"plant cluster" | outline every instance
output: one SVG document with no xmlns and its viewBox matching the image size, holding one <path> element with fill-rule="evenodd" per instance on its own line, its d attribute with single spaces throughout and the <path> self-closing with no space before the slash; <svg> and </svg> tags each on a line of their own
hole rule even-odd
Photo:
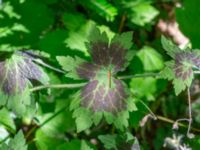
<svg viewBox="0 0 200 150">
<path fill-rule="evenodd" d="M 0 126 L 0 150 L 7 150 L 11 149 L 18 150 L 36 149 L 43 150 L 63 149 L 78 150 L 112 149 L 121 150 L 125 149 L 144 150 L 153 149 L 157 150 L 165 148 L 183 150 L 198 149 L 200 144 L 199 129 L 200 115 L 199 106 L 199 84 L 198 75 L 200 71 L 200 46 L 198 40 L 198 34 L 193 33 L 199 27 L 188 29 L 199 10 L 195 4 L 196 1 L 183 3 L 171 0 L 138 0 L 134 1 L 124 0 L 109 1 L 105 0 L 72 0 L 13 0 L 9 1 L 3 0 L 0 4 Z M 183 46 L 177 41 L 178 37 L 172 37 L 175 42 L 170 39 L 171 30 L 166 29 L 157 23 L 162 18 L 174 22 L 178 21 L 180 28 L 176 28 L 181 35 L 181 30 L 188 38 L 190 42 Z M 184 18 L 188 13 L 192 14 L 187 17 L 191 22 Z M 175 6 L 182 4 L 184 8 Z"/>
</svg>

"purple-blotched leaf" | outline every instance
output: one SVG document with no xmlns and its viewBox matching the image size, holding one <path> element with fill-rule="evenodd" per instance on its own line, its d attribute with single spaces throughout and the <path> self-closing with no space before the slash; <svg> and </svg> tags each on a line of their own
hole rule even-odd
<svg viewBox="0 0 200 150">
<path fill-rule="evenodd" d="M 169 80 L 173 80 L 174 87 L 176 95 L 177 95 L 191 85 L 193 78 L 193 70 L 195 69 L 199 71 L 200 69 L 200 51 L 198 50 L 193 50 L 186 48 L 183 50 L 179 48 L 179 47 L 163 36 L 162 39 L 162 44 L 163 48 L 167 51 L 168 55 L 172 57 L 174 59 L 166 63 L 166 67 L 165 68 L 161 73 L 161 77 L 166 78 Z"/>
<path fill-rule="evenodd" d="M 188 78 L 193 74 L 193 70 L 191 70 L 195 67 L 200 68 L 200 57 L 194 52 L 196 51 L 190 52 L 192 51 L 184 51 L 182 52 L 176 53 L 175 56 L 175 63 L 174 68 L 175 74 L 177 78 L 181 78 L 182 80 L 186 80 Z"/>
<path fill-rule="evenodd" d="M 101 34 L 98 31 L 94 34 L 96 35 L 90 42 L 88 48 L 90 48 L 90 53 L 92 57 L 93 62 L 85 62 L 78 66 L 76 70 L 80 78 L 89 80 L 89 83 L 81 89 L 81 106 L 88 108 L 94 112 L 101 112 L 105 111 L 107 112 L 116 113 L 125 109 L 126 107 L 126 99 L 128 98 L 128 94 L 126 90 L 125 84 L 121 81 L 115 78 L 116 73 L 122 70 L 126 67 L 125 64 L 131 59 L 127 59 L 127 54 L 128 50 L 131 46 L 131 34 L 129 33 L 121 35 L 117 35 L 111 43 L 105 40 L 105 33 Z M 127 39 L 123 41 L 122 37 L 126 37 Z"/>
<path fill-rule="evenodd" d="M 34 80 L 39 81 L 44 84 L 47 84 L 48 82 L 48 77 L 42 70 L 39 66 L 34 63 L 32 57 L 22 53 L 22 52 L 17 51 L 19 52 L 16 52 L 9 58 L 4 61 L 1 61 L 0 64 L 0 84 L 2 92 L 6 95 L 14 95 L 19 94 L 23 92 L 30 82 L 29 80 Z"/>
</svg>

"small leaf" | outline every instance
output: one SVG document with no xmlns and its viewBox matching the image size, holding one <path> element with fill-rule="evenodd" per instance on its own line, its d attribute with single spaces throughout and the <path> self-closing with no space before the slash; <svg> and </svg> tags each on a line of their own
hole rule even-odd
<svg viewBox="0 0 200 150">
<path fill-rule="evenodd" d="M 78 57 L 72 58 L 74 57 L 66 56 L 68 57 L 61 56 L 57 56 L 56 58 L 59 63 L 62 67 L 62 69 L 68 72 L 66 75 L 66 77 L 72 78 L 75 79 L 80 79 L 80 78 L 77 74 L 76 68 L 84 62 L 85 62 L 84 60 Z"/>
<path fill-rule="evenodd" d="M 78 110 L 77 108 L 73 114 L 73 118 L 74 117 L 76 118 L 77 132 L 80 132 L 84 130 L 89 128 L 89 126 L 90 128 L 93 122 L 92 121 L 92 117 L 91 117 L 92 115 L 89 110 L 82 108 L 78 108 Z"/>
<path fill-rule="evenodd" d="M 127 12 L 128 10 L 128 17 L 131 22 L 140 26 L 143 26 L 147 24 L 147 23 L 151 23 L 156 16 L 158 16 L 159 12 L 156 8 L 151 5 L 151 1 L 139 0 L 135 1 L 125 1 L 122 3 L 126 10 Z"/>
<path fill-rule="evenodd" d="M 177 46 L 171 41 L 164 36 L 162 36 L 161 39 L 162 47 L 166 50 L 167 54 L 173 58 L 175 57 L 175 53 L 180 52 L 181 52 L 181 49 Z"/>
<path fill-rule="evenodd" d="M 177 95 L 191 85 L 194 76 L 193 73 L 193 69 L 195 69 L 199 70 L 200 68 L 200 52 L 197 50 L 193 50 L 187 49 L 181 50 L 171 42 L 166 39 L 167 38 L 162 37 L 162 42 L 163 46 L 168 53 L 168 54 L 174 59 L 169 62 L 166 63 L 166 66 L 164 70 L 160 72 L 161 77 L 167 78 L 169 80 L 173 80 L 173 82 L 175 90 L 176 95 Z"/>
<path fill-rule="evenodd" d="M 144 71 L 154 71 L 162 69 L 164 67 L 164 63 L 162 57 L 157 51 L 152 48 L 148 46 L 144 46 L 137 54 L 137 55 L 143 64 L 143 67 Z"/>
<path fill-rule="evenodd" d="M 15 126 L 13 118 L 11 116 L 10 112 L 5 108 L 4 108 L 0 110 L 0 116 L 1 120 L 0 118 L 0 124 L 4 125 L 7 129 L 8 127 L 8 131 L 10 128 L 13 132 L 14 131 L 16 130 L 16 126 Z"/>
<path fill-rule="evenodd" d="M 107 134 L 109 135 L 102 135 L 98 136 L 98 140 L 99 138 L 100 140 L 104 145 L 105 148 L 108 149 L 117 149 L 117 145 L 116 140 L 117 135 L 111 135 Z"/>
<path fill-rule="evenodd" d="M 9 141 L 8 145 L 5 144 L 3 147 L 0 147 L 0 150 L 12 150 L 10 149 L 15 150 L 27 150 L 28 148 L 26 144 L 26 142 L 24 138 L 24 136 L 22 132 L 23 131 L 19 131 L 15 136 L 14 138 Z"/>
<path fill-rule="evenodd" d="M 88 7 L 95 12 L 104 17 L 105 17 L 107 21 L 112 21 L 116 18 L 115 17 L 118 13 L 116 8 L 110 3 L 106 0 L 87 0 L 83 2 L 82 0 L 81 3 L 87 7 Z"/>
<path fill-rule="evenodd" d="M 82 140 L 81 143 L 81 150 L 94 150 L 85 142 L 87 141 Z"/>
</svg>

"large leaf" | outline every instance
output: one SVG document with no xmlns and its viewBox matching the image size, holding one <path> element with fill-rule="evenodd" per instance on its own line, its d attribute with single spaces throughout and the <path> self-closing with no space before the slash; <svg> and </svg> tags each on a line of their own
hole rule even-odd
<svg viewBox="0 0 200 150">
<path fill-rule="evenodd" d="M 6 103 L 8 107 L 12 109 L 17 113 L 22 113 L 26 110 L 25 106 L 27 106 L 31 104 L 29 87 L 32 86 L 31 81 L 31 80 L 35 80 L 40 82 L 43 84 L 47 84 L 49 79 L 42 69 L 42 68 L 33 62 L 34 58 L 30 55 L 27 53 L 16 51 L 17 52 L 13 53 L 10 57 L 5 60 L 0 62 L 0 85 L 1 89 L 0 94 L 1 98 L 0 105 L 5 105 Z"/>
<path fill-rule="evenodd" d="M 115 74 L 120 71 L 124 70 L 127 64 L 128 60 L 127 52 L 131 45 L 131 33 L 122 34 L 122 35 L 114 37 L 110 44 L 107 42 L 109 41 L 105 33 L 101 34 L 98 30 L 94 30 L 93 35 L 89 39 L 90 43 L 88 43 L 88 48 L 92 57 L 93 63 L 88 62 L 84 63 L 77 68 L 77 73 L 81 78 L 86 79 L 90 81 L 81 91 L 81 105 L 84 107 L 89 108 L 93 111 L 101 111 L 114 112 L 118 112 L 126 108 L 126 103 L 125 101 L 128 96 L 128 94 L 125 89 L 123 82 L 115 78 Z"/>
<path fill-rule="evenodd" d="M 101 33 L 98 29 L 94 29 L 88 38 L 88 43 L 86 44 L 90 55 L 91 55 L 92 62 L 85 61 L 77 57 L 74 58 L 70 57 L 65 57 L 61 56 L 57 58 L 59 62 L 62 66 L 64 70 L 68 71 L 67 77 L 71 77 L 75 79 L 84 79 L 89 81 L 80 91 L 77 97 L 73 99 L 71 105 L 71 109 L 74 109 L 74 116 L 76 120 L 78 131 L 81 131 L 91 126 L 93 122 L 97 125 L 101 120 L 103 113 L 106 120 L 109 124 L 114 123 L 118 128 L 123 129 L 123 126 L 127 126 L 128 124 L 127 120 L 129 116 L 126 110 L 135 110 L 135 106 L 133 101 L 130 97 L 129 92 L 125 84 L 120 80 L 116 78 L 116 74 L 121 71 L 125 70 L 133 56 L 134 52 L 129 50 L 132 45 L 132 33 L 130 32 L 119 35 L 115 35 L 111 41 L 108 38 L 105 32 Z M 123 121 L 119 122 L 117 118 L 113 119 L 114 115 L 118 114 L 120 111 L 122 115 L 117 115 L 117 117 L 121 117 Z M 95 112 L 92 116 L 91 112 Z M 131 104 L 128 107 L 127 103 Z M 79 109 L 79 105 L 81 106 Z"/>
<path fill-rule="evenodd" d="M 137 54 L 138 57 L 141 61 L 142 62 L 144 71 L 154 71 L 162 69 L 164 67 L 164 63 L 162 58 L 160 54 L 154 49 L 148 46 L 144 46 Z"/>
</svg>

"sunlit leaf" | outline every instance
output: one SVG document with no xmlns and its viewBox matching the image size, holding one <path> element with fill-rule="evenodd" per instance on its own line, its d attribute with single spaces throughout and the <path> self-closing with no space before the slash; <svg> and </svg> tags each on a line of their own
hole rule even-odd
<svg viewBox="0 0 200 150">
<path fill-rule="evenodd" d="M 10 149 L 15 150 L 26 150 L 28 149 L 28 145 L 27 147 L 26 142 L 22 131 L 20 131 L 15 135 L 16 136 L 7 143 L 9 144 L 2 144 L 2 146 L 0 146 L 0 150 L 12 150 Z"/>
<path fill-rule="evenodd" d="M 152 23 L 153 19 L 159 14 L 159 12 L 155 7 L 151 5 L 151 1 L 147 0 L 139 0 L 135 1 L 123 1 L 123 3 L 122 3 L 125 8 L 128 12 L 127 15 L 131 22 L 140 26 L 143 26 L 147 24 L 148 23 Z"/>
</svg>

